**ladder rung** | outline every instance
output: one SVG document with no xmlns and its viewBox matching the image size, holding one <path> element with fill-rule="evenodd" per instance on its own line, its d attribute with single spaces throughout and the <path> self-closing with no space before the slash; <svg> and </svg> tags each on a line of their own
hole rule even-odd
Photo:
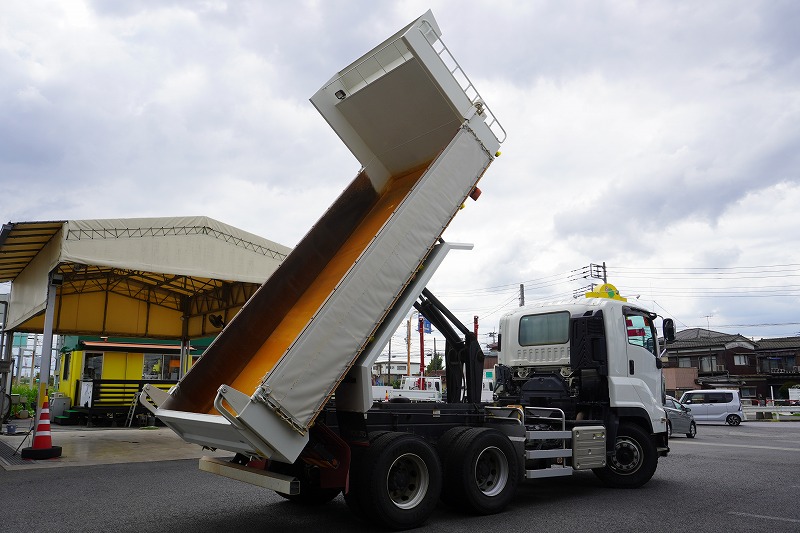
<svg viewBox="0 0 800 533">
<path fill-rule="evenodd" d="M 526 450 L 526 458 L 529 459 L 551 458 L 566 457 L 572 457 L 572 450 L 568 449 L 558 448 L 560 449 L 540 450 Z"/>
</svg>

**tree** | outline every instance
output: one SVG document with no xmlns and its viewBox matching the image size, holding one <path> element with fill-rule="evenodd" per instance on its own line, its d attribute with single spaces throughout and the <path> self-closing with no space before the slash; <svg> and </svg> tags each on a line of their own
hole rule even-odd
<svg viewBox="0 0 800 533">
<path fill-rule="evenodd" d="M 430 375 L 435 371 L 443 369 L 443 360 L 442 356 L 438 353 L 434 353 L 426 369 L 426 374 Z"/>
</svg>

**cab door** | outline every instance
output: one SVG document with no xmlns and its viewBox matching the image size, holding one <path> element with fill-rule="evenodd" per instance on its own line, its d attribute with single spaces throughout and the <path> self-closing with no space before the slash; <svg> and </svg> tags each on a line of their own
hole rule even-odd
<svg viewBox="0 0 800 533">
<path fill-rule="evenodd" d="M 656 330 L 650 317 L 626 312 L 625 317 L 626 336 L 627 334 L 628 377 L 637 378 L 645 382 L 653 397 L 661 405 L 662 391 L 662 379 L 658 354 Z"/>
</svg>

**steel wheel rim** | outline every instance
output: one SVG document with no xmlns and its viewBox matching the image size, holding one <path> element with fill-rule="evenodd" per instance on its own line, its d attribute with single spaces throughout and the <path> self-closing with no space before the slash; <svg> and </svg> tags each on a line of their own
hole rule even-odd
<svg viewBox="0 0 800 533">
<path fill-rule="evenodd" d="M 487 448 L 482 451 L 475 462 L 474 477 L 477 486 L 480 491 L 487 496 L 493 497 L 501 493 L 505 487 L 507 483 L 509 475 L 509 469 L 508 462 L 505 455 L 499 448 L 493 446 Z"/>
<path fill-rule="evenodd" d="M 430 477 L 425 461 L 416 454 L 409 453 L 399 456 L 392 464 L 388 473 L 386 487 L 388 496 L 394 505 L 401 509 L 410 509 L 416 507 L 425 498 L 430 482 Z"/>
<path fill-rule="evenodd" d="M 629 475 L 635 473 L 641 467 L 644 454 L 642 449 L 638 442 L 628 437 L 621 437 L 617 439 L 615 447 L 615 452 L 611 458 L 610 465 L 617 472 L 624 475 Z"/>
</svg>

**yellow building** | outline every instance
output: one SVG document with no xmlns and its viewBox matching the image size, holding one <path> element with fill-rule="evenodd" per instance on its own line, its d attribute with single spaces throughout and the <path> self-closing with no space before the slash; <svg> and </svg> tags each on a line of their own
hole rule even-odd
<svg viewBox="0 0 800 533">
<path fill-rule="evenodd" d="M 85 422 L 91 424 L 127 424 L 133 399 L 145 383 L 150 383 L 167 390 L 178 382 L 180 375 L 181 347 L 179 342 L 157 341 L 142 339 L 114 339 L 90 337 L 66 337 L 58 365 L 56 389 L 58 393 L 54 399 L 51 409 L 51 418 L 54 423 L 67 425 Z M 197 340 L 189 349 L 189 365 L 193 364 L 210 342 L 210 338 Z M 144 413 L 144 407 L 137 406 L 133 414 Z"/>
</svg>

